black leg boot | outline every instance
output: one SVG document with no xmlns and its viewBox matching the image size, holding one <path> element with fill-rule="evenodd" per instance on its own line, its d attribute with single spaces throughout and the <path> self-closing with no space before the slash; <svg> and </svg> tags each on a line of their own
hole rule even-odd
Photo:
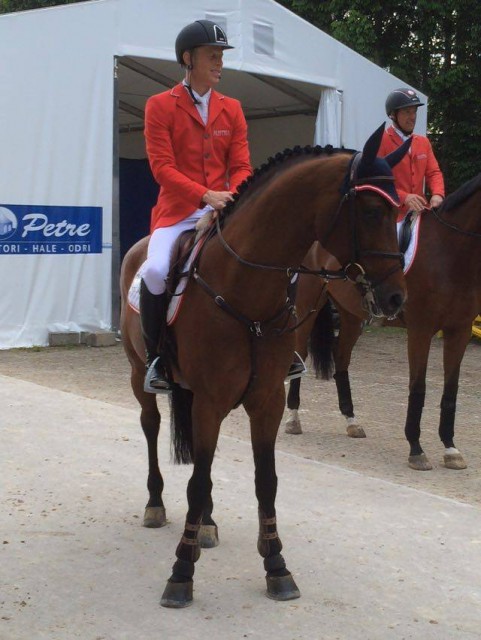
<svg viewBox="0 0 481 640">
<path fill-rule="evenodd" d="M 142 332 L 146 349 L 146 377 L 144 385 L 144 390 L 148 392 L 155 393 L 169 391 L 171 387 L 167 378 L 162 352 L 163 343 L 165 334 L 166 310 L 166 298 L 165 294 L 155 295 L 149 291 L 143 279 L 140 286 L 140 315 Z"/>
<path fill-rule="evenodd" d="M 294 379 L 298 378 L 304 375 L 307 371 L 306 365 L 298 353 L 294 351 L 294 358 L 292 363 L 290 366 L 285 382 L 289 382 Z"/>
</svg>

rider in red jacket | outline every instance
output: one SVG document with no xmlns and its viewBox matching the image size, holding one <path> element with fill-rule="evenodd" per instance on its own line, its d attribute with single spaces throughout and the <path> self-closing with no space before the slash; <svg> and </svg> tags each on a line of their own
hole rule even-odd
<svg viewBox="0 0 481 640">
<path fill-rule="evenodd" d="M 148 98 L 145 113 L 145 133 L 147 154 L 152 172 L 160 187 L 158 200 L 152 211 L 151 230 L 147 259 L 141 267 L 140 304 L 141 326 L 146 349 L 147 373 L 143 390 L 154 393 L 169 390 L 163 358 L 167 297 L 165 292 L 172 245 L 184 230 L 193 229 L 204 213 L 221 211 L 232 198 L 235 190 L 251 173 L 247 136 L 247 124 L 239 101 L 224 96 L 213 90 L 221 78 L 223 50 L 232 48 L 228 43 L 226 35 L 220 26 L 208 20 L 198 20 L 184 27 L 177 37 L 175 47 L 177 60 L 186 72 L 185 79 L 172 89 Z"/>
<path fill-rule="evenodd" d="M 246 122 L 240 102 L 216 92 L 214 88 L 220 81 L 223 62 L 223 50 L 233 48 L 228 43 L 226 35 L 220 26 L 208 20 L 198 20 L 183 28 L 175 40 L 176 59 L 186 72 L 184 80 L 172 89 L 148 98 L 145 111 L 145 134 L 147 154 L 152 172 L 161 189 L 151 217 L 151 233 L 146 260 L 141 268 L 140 303 L 141 326 L 146 350 L 147 372 L 143 390 L 153 393 L 168 391 L 170 386 L 165 369 L 163 351 L 167 297 L 165 292 L 172 245 L 183 231 L 193 229 L 204 214 L 212 211 L 214 216 L 230 202 L 239 185 L 251 175 Z M 292 378 L 302 374 L 306 368 L 296 354 L 288 375 Z"/>
<path fill-rule="evenodd" d="M 445 193 L 443 176 L 433 152 L 430 142 L 426 137 L 413 133 L 416 121 L 418 107 L 423 105 L 416 93 L 411 88 L 401 88 L 389 93 L 386 102 L 386 113 L 393 123 L 385 132 L 378 152 L 378 156 L 385 156 L 393 151 L 403 143 L 407 138 L 411 137 L 412 141 L 409 153 L 393 168 L 393 173 L 397 191 L 401 201 L 398 218 L 398 222 L 402 220 L 409 211 L 420 212 L 429 207 L 438 207 L 443 200 Z M 430 197 L 428 202 L 425 193 L 426 189 L 429 193 Z"/>
</svg>

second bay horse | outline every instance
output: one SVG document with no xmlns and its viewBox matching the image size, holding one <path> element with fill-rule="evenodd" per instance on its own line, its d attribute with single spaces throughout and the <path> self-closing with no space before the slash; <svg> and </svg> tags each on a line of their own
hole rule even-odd
<svg viewBox="0 0 481 640">
<path fill-rule="evenodd" d="M 461 363 L 471 335 L 472 321 L 481 311 L 481 173 L 446 198 L 439 210 L 426 210 L 421 215 L 417 251 L 414 261 L 405 274 L 408 292 L 407 302 L 399 320 L 384 324 L 407 327 L 409 370 L 409 391 L 405 435 L 410 447 L 408 465 L 415 470 L 431 470 L 432 466 L 420 443 L 421 420 L 426 391 L 426 373 L 431 341 L 436 332 L 442 331 L 444 382 L 438 432 L 444 447 L 444 465 L 451 469 L 465 469 L 466 462 L 454 443 L 454 430 L 457 396 Z M 353 348 L 362 331 L 362 322 L 370 317 L 358 293 L 350 283 L 341 281 L 331 282 L 327 288 L 312 278 L 301 276 L 297 301 L 299 313 L 316 305 L 318 310 L 325 302 L 327 295 L 331 296 L 339 312 L 340 328 L 334 353 L 336 382 L 340 409 L 347 421 L 348 436 L 365 437 L 364 431 L 355 418 L 348 369 Z M 289 391 L 288 406 L 292 411 L 285 430 L 296 434 L 302 431 L 298 417 L 300 380 L 293 380 Z M 324 266 L 334 267 L 335 260 L 319 247 L 314 246 L 306 263 L 313 268 Z M 305 354 L 309 331 L 317 331 L 315 319 L 309 325 L 298 330 L 298 349 Z"/>
</svg>

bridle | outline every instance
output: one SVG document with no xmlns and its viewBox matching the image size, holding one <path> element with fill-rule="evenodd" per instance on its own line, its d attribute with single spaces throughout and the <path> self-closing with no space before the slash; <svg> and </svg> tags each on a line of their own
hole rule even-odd
<svg viewBox="0 0 481 640">
<path fill-rule="evenodd" d="M 375 300 L 375 289 L 390 275 L 403 267 L 403 255 L 399 253 L 380 252 L 368 249 L 361 249 L 356 231 L 356 213 L 355 200 L 357 193 L 368 185 L 372 189 L 377 190 L 375 185 L 388 178 L 382 176 L 366 179 L 358 179 L 357 171 L 362 153 L 358 152 L 353 157 L 345 179 L 348 187 L 341 200 L 321 244 L 329 237 L 336 227 L 343 205 L 347 202 L 349 206 L 349 215 L 351 235 L 351 259 L 348 264 L 339 270 L 317 269 L 310 269 L 302 265 L 298 267 L 290 267 L 262 264 L 249 261 L 237 254 L 224 238 L 220 222 L 220 216 L 217 215 L 215 223 L 211 230 L 212 236 L 216 234 L 222 246 L 240 265 L 259 270 L 284 272 L 288 279 L 286 300 L 282 308 L 271 319 L 259 321 L 253 320 L 237 310 L 211 287 L 199 274 L 198 267 L 202 251 L 200 251 L 190 269 L 189 273 L 197 284 L 211 297 L 216 305 L 247 328 L 250 339 L 250 349 L 251 363 L 249 380 L 244 391 L 235 406 L 240 406 L 254 383 L 257 375 L 257 352 L 256 347 L 257 339 L 281 335 L 295 331 L 314 313 L 318 311 L 317 307 L 310 309 L 302 319 L 298 319 L 295 304 L 295 293 L 296 285 L 292 285 L 299 273 L 321 277 L 325 281 L 321 296 L 330 279 L 350 280 L 361 289 L 362 296 L 372 315 L 377 307 Z M 361 258 L 367 255 L 398 260 L 398 264 L 387 272 L 382 278 L 372 283 L 361 264 Z"/>
<path fill-rule="evenodd" d="M 347 172 L 348 188 L 341 199 L 327 232 L 321 242 L 322 246 L 336 228 L 343 205 L 347 202 L 349 206 L 349 212 L 351 247 L 351 260 L 339 270 L 319 269 L 311 269 L 301 265 L 297 267 L 288 267 L 263 264 L 246 260 L 237 254 L 224 238 L 220 222 L 220 216 L 216 216 L 215 227 L 217 236 L 222 246 L 240 265 L 259 270 L 284 272 L 290 283 L 297 274 L 315 275 L 327 281 L 336 279 L 347 280 L 358 286 L 371 314 L 376 315 L 375 289 L 388 277 L 403 267 L 404 255 L 399 252 L 392 253 L 360 248 L 356 227 L 356 214 L 355 199 L 358 192 L 366 188 L 382 191 L 378 185 L 387 180 L 394 181 L 392 176 L 377 176 L 361 179 L 356 176 L 362 155 L 359 151 L 352 158 Z M 195 281 L 200 285 L 219 307 L 248 327 L 257 338 L 267 335 L 279 335 L 296 330 L 316 309 L 309 310 L 302 320 L 298 321 L 295 308 L 295 302 L 288 293 L 284 307 L 274 316 L 266 321 L 253 321 L 232 307 L 223 297 L 216 293 L 198 273 L 197 266 L 200 254 L 196 263 L 192 265 L 191 274 Z M 366 255 L 398 260 L 397 264 L 375 282 L 371 281 L 361 263 L 361 259 Z M 286 320 L 281 328 L 270 328 L 276 323 L 286 314 Z M 292 327 L 290 320 L 294 317 L 296 322 Z"/>
<path fill-rule="evenodd" d="M 348 170 L 349 180 L 344 197 L 340 203 L 329 228 L 321 243 L 323 245 L 334 230 L 343 205 L 347 199 L 349 206 L 349 217 L 351 244 L 351 261 L 343 269 L 348 279 L 360 289 L 365 309 L 371 315 L 375 317 L 382 317 L 382 313 L 378 311 L 375 293 L 376 289 L 389 277 L 398 270 L 404 268 L 404 255 L 400 252 L 385 252 L 369 249 L 362 249 L 359 242 L 356 225 L 356 215 L 355 198 L 357 193 L 366 190 L 377 192 L 383 196 L 382 183 L 394 183 L 394 176 L 372 176 L 360 179 L 357 174 L 362 156 L 362 152 L 357 152 L 352 159 Z M 363 256 L 373 256 L 386 259 L 397 260 L 396 264 L 381 277 L 374 281 L 369 278 L 361 263 Z M 351 269 L 358 272 L 356 276 L 348 276 Z"/>
</svg>

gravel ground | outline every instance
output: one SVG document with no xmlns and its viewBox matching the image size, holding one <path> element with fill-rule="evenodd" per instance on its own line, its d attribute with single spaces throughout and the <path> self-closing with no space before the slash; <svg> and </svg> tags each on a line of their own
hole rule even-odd
<svg viewBox="0 0 481 640">
<path fill-rule="evenodd" d="M 351 439 L 346 436 L 344 420 L 339 414 L 334 382 L 320 382 L 309 373 L 302 382 L 301 418 L 304 432 L 301 436 L 285 434 L 281 424 L 277 446 L 280 450 L 344 468 L 368 476 L 379 478 L 471 504 L 481 505 L 481 451 L 479 429 L 481 413 L 481 403 L 478 389 L 481 352 L 481 343 L 473 341 L 469 345 L 462 365 L 456 425 L 456 444 L 468 463 L 468 469 L 461 471 L 448 470 L 442 465 L 443 447 L 437 435 L 439 407 L 442 390 L 442 339 L 433 338 L 428 375 L 428 390 L 422 426 L 422 444 L 434 468 L 428 472 L 415 472 L 407 466 L 408 447 L 403 431 L 407 401 L 408 369 L 406 355 L 406 336 L 404 330 L 372 327 L 366 330 L 355 349 L 350 370 L 356 414 L 367 433 L 367 439 Z M 130 368 L 120 343 L 107 348 L 76 347 L 19 349 L 0 351 L 0 374 L 16 378 L 127 408 L 135 408 L 137 404 L 130 388 Z M 246 413 L 240 407 L 228 417 L 221 428 L 223 433 L 245 439 L 250 439 Z M 158 400 L 165 421 L 168 425 L 168 408 L 164 398 Z M 352 482 L 356 483 L 356 474 L 352 474 Z M 133 423 L 132 428 L 141 428 Z"/>
</svg>

